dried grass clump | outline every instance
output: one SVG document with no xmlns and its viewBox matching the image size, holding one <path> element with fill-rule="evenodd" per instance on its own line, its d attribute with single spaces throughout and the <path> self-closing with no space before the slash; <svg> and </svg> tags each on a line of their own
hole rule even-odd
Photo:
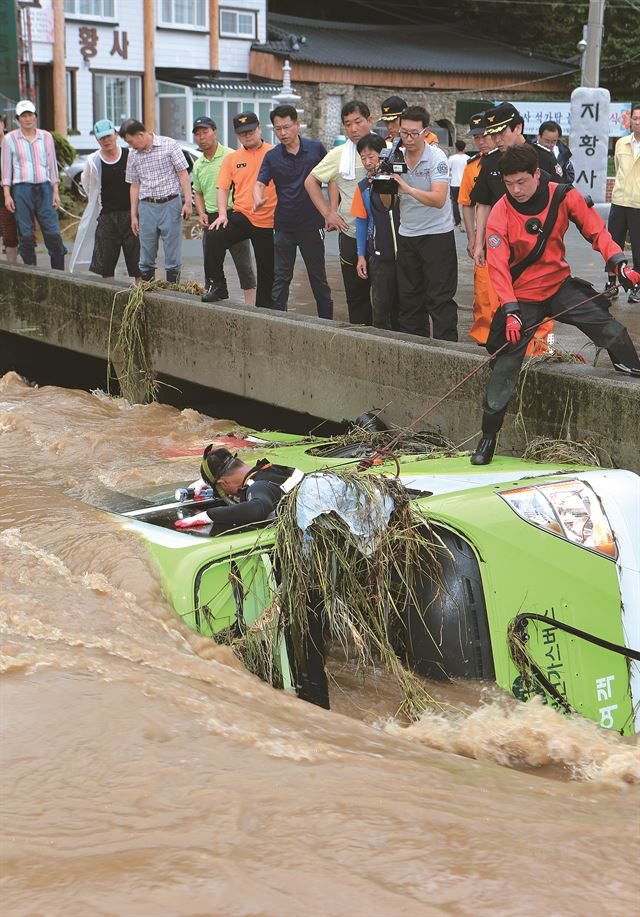
<svg viewBox="0 0 640 917">
<path fill-rule="evenodd" d="M 156 378 L 150 363 L 147 350 L 146 327 L 146 309 L 145 294 L 149 292 L 173 291 L 202 296 L 204 292 L 202 285 L 194 281 L 183 283 L 170 283 L 159 279 L 135 284 L 124 290 L 117 291 L 113 299 L 109 329 L 107 364 L 107 391 L 110 391 L 111 375 L 111 358 L 114 354 L 120 363 L 118 379 L 122 396 L 132 402 L 140 401 L 147 403 L 156 400 L 160 384 Z M 123 296 L 126 296 L 119 322 L 118 332 L 115 341 L 113 332 L 116 309 Z"/>
<path fill-rule="evenodd" d="M 440 458 L 457 454 L 457 447 L 450 439 L 438 433 L 426 431 L 422 432 L 402 432 L 400 428 L 391 428 L 385 431 L 371 431 L 355 426 L 341 436 L 332 437 L 331 441 L 309 450 L 309 454 L 325 457 L 351 456 L 355 458 L 368 456 L 378 452 L 384 454 L 389 443 L 393 441 L 393 450 L 388 454 L 403 455 L 421 455 L 427 458 Z M 399 432 L 401 436 L 396 440 Z"/>
<path fill-rule="evenodd" d="M 542 463 L 557 463 L 581 465 L 600 467 L 612 467 L 613 463 L 610 455 L 603 449 L 595 444 L 592 440 L 574 441 L 567 439 L 556 439 L 549 437 L 540 436 L 528 441 L 522 456 L 523 459 Z"/>
<path fill-rule="evenodd" d="M 440 581 L 440 565 L 436 553 L 445 547 L 425 520 L 411 505 L 409 494 L 396 479 L 375 475 L 363 475 L 341 469 L 336 475 L 358 491 L 363 513 L 372 513 L 386 495 L 394 500 L 394 509 L 387 527 L 379 532 L 371 553 L 365 553 L 345 522 L 333 513 L 319 517 L 304 534 L 298 526 L 296 511 L 296 491 L 282 503 L 277 521 L 274 554 L 281 578 L 281 613 L 291 636 L 294 653 L 301 653 L 310 635 L 308 611 L 321 605 L 326 630 L 330 638 L 339 642 L 347 654 L 362 665 L 380 663 L 399 681 L 403 694 L 402 709 L 413 718 L 435 703 L 418 677 L 404 666 L 394 648 L 394 634 L 403 629 L 403 612 L 409 603 L 420 609 L 420 597 L 415 593 L 420 571 Z"/>
</svg>

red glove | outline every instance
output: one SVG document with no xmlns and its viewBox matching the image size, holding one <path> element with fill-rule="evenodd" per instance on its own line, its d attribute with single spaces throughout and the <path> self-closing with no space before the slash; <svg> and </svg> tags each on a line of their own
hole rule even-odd
<svg viewBox="0 0 640 917">
<path fill-rule="evenodd" d="M 204 512 L 182 519 L 177 519 L 174 526 L 179 529 L 188 529 L 194 527 L 202 526 L 211 524 L 212 520 L 206 512 Z"/>
<path fill-rule="evenodd" d="M 512 312 L 507 315 L 505 332 L 508 343 L 515 344 L 520 340 L 521 334 L 521 330 L 523 323 L 522 318 L 519 312 Z"/>
<path fill-rule="evenodd" d="M 620 284 L 626 292 L 631 291 L 640 284 L 640 274 L 634 270 L 628 268 L 626 262 L 620 262 L 617 268 L 617 274 Z"/>
</svg>

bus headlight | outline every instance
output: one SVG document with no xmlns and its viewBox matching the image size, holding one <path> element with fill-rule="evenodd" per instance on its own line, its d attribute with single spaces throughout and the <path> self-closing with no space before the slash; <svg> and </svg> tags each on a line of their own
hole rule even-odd
<svg viewBox="0 0 640 917">
<path fill-rule="evenodd" d="M 560 482 L 527 486 L 500 492 L 501 496 L 521 518 L 538 527 L 615 560 L 619 554 L 610 524 L 597 496 L 587 484 L 576 479 Z"/>
</svg>

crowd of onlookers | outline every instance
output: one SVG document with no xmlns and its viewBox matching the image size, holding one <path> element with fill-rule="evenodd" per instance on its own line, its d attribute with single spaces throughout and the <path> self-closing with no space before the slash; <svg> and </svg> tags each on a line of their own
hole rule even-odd
<svg viewBox="0 0 640 917">
<path fill-rule="evenodd" d="M 178 282 L 182 266 L 183 221 L 192 216 L 192 194 L 203 239 L 205 303 L 228 299 L 224 260 L 229 251 L 248 305 L 286 311 L 298 250 L 303 260 L 320 318 L 333 319 L 333 300 L 325 269 L 325 233 L 336 230 L 349 322 L 453 341 L 458 340 L 456 293 L 459 273 L 454 229 L 466 232 L 468 253 L 474 264 L 474 321 L 470 336 L 484 344 L 498 302 L 487 271 L 485 230 L 491 209 L 506 191 L 499 167 L 500 152 L 526 143 L 523 118 L 508 102 L 470 118 L 471 156 L 464 140 L 456 140 L 455 151 L 448 159 L 431 129 L 427 110 L 393 95 L 381 104 L 382 132 L 376 132 L 371 111 L 361 100 L 346 102 L 341 113 L 345 142 L 327 151 L 321 142 L 301 136 L 297 110 L 281 104 L 269 113 L 277 145 L 265 141 L 255 112 L 242 112 L 232 119 L 239 149 L 222 146 L 214 120 L 202 116 L 193 123 L 193 139 L 203 154 L 195 160 L 192 178 L 178 142 L 150 131 L 139 120 L 129 119 L 118 127 L 106 119 L 93 125 L 99 149 L 88 157 L 81 181 L 88 198 L 68 267 L 73 271 L 83 267 L 105 278 L 113 277 L 122 252 L 129 276 L 137 282 L 155 279 L 158 244 L 162 240 L 167 281 Z M 66 250 L 58 225 L 59 179 L 53 135 L 38 127 L 35 105 L 25 99 L 16 105 L 17 130 L 1 131 L 3 196 L 0 202 L 0 228 L 8 261 L 36 265 L 35 223 L 39 225 L 53 268 L 64 270 Z M 613 237 L 623 247 L 628 232 L 636 269 L 640 264 L 640 105 L 632 108 L 631 133 L 616 144 L 617 176 L 609 224 Z M 544 122 L 533 145 L 542 174 L 555 183 L 571 183 L 574 178 L 570 152 L 555 121 Z"/>
</svg>

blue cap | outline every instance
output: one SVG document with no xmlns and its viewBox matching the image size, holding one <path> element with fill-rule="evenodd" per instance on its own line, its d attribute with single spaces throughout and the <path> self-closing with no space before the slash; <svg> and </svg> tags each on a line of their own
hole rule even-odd
<svg viewBox="0 0 640 917">
<path fill-rule="evenodd" d="M 104 119 L 96 122 L 93 129 L 96 139 L 100 139 L 106 136 L 117 133 L 113 124 L 109 119 Z"/>
</svg>

